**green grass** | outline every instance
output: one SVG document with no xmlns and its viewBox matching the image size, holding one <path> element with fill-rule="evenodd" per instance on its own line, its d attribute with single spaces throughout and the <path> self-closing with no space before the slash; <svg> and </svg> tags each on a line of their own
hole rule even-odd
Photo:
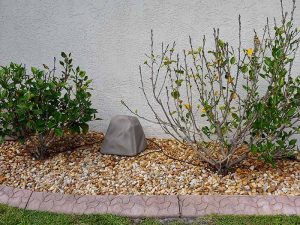
<svg viewBox="0 0 300 225">
<path fill-rule="evenodd" d="M 0 204 L 0 225 L 129 225 L 136 224 L 130 219 L 125 217 L 110 215 L 70 215 L 49 213 L 24 210 L 6 206 Z M 192 224 L 209 225 L 300 225 L 300 216 L 224 216 L 213 215 L 209 216 L 203 217 L 194 220 Z M 139 225 L 159 225 L 163 224 L 159 220 L 153 219 L 145 219 L 138 222 Z M 175 225 L 183 225 L 188 223 L 178 220 L 166 223 L 164 224 Z"/>
</svg>

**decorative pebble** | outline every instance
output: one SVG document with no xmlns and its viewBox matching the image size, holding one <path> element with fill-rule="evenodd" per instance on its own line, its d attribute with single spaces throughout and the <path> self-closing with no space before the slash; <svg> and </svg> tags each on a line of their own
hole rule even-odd
<svg viewBox="0 0 300 225">
<path fill-rule="evenodd" d="M 159 149 L 150 141 L 146 150 L 139 155 L 134 157 L 103 155 L 99 151 L 103 137 L 101 133 L 92 132 L 78 138 L 71 137 L 67 140 L 59 140 L 56 144 L 62 144 L 66 150 L 62 153 L 52 154 L 50 158 L 44 161 L 34 160 L 19 143 L 10 141 L 0 145 L 0 184 L 28 189 L 36 191 L 48 191 L 52 192 L 84 195 L 119 194 L 131 194 L 140 195 L 163 194 L 167 195 L 180 194 L 202 194 L 251 195 L 260 194 L 267 195 L 271 194 L 278 195 L 300 195 L 300 162 L 289 160 L 277 161 L 277 167 L 273 167 L 259 160 L 257 156 L 252 156 L 241 164 L 234 170 L 226 176 L 219 175 L 209 169 L 206 164 L 200 161 L 196 153 L 191 149 L 187 149 L 182 145 L 173 140 L 152 138 L 167 154 L 173 157 L 191 162 L 197 166 L 173 160 L 165 156 L 162 152 L 150 153 Z M 78 143 L 96 143 L 75 149 L 70 149 Z"/>
</svg>

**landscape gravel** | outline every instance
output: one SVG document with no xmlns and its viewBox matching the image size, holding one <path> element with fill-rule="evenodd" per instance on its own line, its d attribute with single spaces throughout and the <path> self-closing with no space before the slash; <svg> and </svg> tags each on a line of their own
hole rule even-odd
<svg viewBox="0 0 300 225">
<path fill-rule="evenodd" d="M 151 138 L 145 151 L 135 157 L 123 157 L 111 155 L 104 155 L 100 153 L 101 143 L 103 139 L 103 133 L 92 132 L 83 137 L 79 136 L 58 139 L 53 147 L 55 151 L 49 159 L 43 161 L 35 160 L 22 145 L 15 141 L 8 141 L 0 146 L 0 184 L 37 191 L 85 195 L 103 195 L 107 194 L 130 195 L 187 195 L 192 194 L 203 195 L 207 194 L 238 195 L 292 195 L 300 196 L 300 162 L 295 160 L 284 160 L 278 161 L 276 167 L 265 163 L 254 156 L 243 162 L 226 176 L 219 175 L 208 168 L 206 164 L 200 161 L 194 151 L 187 148 L 174 140 Z M 157 143 L 164 152 L 174 158 L 186 161 L 187 163 L 172 159 L 163 154 L 153 142 Z"/>
</svg>

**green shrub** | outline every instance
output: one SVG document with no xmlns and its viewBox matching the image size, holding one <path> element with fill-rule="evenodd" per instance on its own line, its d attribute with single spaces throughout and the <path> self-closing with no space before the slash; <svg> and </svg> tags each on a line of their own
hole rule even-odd
<svg viewBox="0 0 300 225">
<path fill-rule="evenodd" d="M 239 37 L 238 48 L 236 49 L 220 38 L 218 29 L 214 29 L 213 49 L 207 49 L 205 35 L 202 43 L 195 48 L 190 37 L 190 49 L 176 54 L 174 41 L 173 45 L 162 45 L 160 54 L 155 53 L 154 48 L 153 34 L 151 31 L 151 49 L 143 66 L 139 66 L 141 84 L 141 88 L 147 103 L 154 116 L 154 120 L 142 116 L 136 111 L 131 110 L 126 104 L 122 102 L 132 113 L 150 122 L 158 124 L 165 132 L 184 144 L 191 146 L 198 154 L 200 158 L 222 174 L 227 174 L 229 169 L 247 158 L 251 150 L 255 152 L 260 151 L 265 159 L 273 158 L 275 153 L 272 148 L 281 147 L 284 152 L 282 141 L 291 148 L 295 146 L 295 140 L 291 137 L 298 132 L 299 110 L 299 78 L 291 77 L 291 70 L 296 52 L 299 46 L 299 30 L 293 28 L 294 4 L 290 19 L 288 20 L 282 9 L 282 19 L 280 25 L 276 25 L 272 31 L 268 22 L 260 39 L 254 30 L 254 42 L 253 47 L 242 49 L 241 36 L 241 24 L 239 16 Z M 268 83 L 268 89 L 264 91 L 264 84 Z M 146 86 L 150 82 L 150 87 Z"/>
<path fill-rule="evenodd" d="M 57 70 L 54 63 L 54 67 L 51 71 L 45 64 L 43 70 L 33 67 L 31 69 L 31 73 L 27 75 L 26 66 L 12 63 L 8 66 L 4 66 L 0 68 L 0 136 L 3 142 L 5 136 L 15 136 L 22 140 L 30 140 L 37 144 L 36 149 L 33 153 L 36 158 L 43 159 L 47 157 L 49 153 L 49 145 L 56 136 L 62 136 L 65 130 L 78 133 L 82 132 L 85 133 L 89 130 L 88 122 L 96 118 L 95 114 L 97 111 L 92 108 L 90 86 L 91 81 L 83 70 L 78 67 L 74 70 L 72 62 L 71 53 L 67 55 L 63 52 L 61 55 L 63 59 L 59 62 L 62 66 L 62 70 L 60 76 L 56 76 Z"/>
<path fill-rule="evenodd" d="M 290 156 L 295 152 L 297 142 L 296 135 L 299 134 L 300 120 L 300 76 L 292 76 L 292 68 L 299 45 L 300 39 L 299 35 L 300 31 L 293 27 L 293 18 L 295 6 L 295 2 L 289 19 L 282 11 L 282 19 L 280 23 L 275 25 L 273 35 L 272 35 L 268 24 L 266 27 L 266 34 L 268 34 L 262 42 L 261 50 L 263 57 L 255 59 L 255 61 L 261 60 L 260 67 L 259 76 L 267 85 L 267 90 L 265 96 L 255 103 L 254 108 L 260 114 L 257 118 L 252 127 L 251 140 L 251 148 L 252 152 L 259 152 L 264 159 L 268 162 L 274 163 L 276 159 Z"/>
</svg>

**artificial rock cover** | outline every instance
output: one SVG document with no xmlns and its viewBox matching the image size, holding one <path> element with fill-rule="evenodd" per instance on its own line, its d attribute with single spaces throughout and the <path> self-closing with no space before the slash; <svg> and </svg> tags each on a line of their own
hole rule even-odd
<svg viewBox="0 0 300 225">
<path fill-rule="evenodd" d="M 105 136 L 101 149 L 101 153 L 106 154 L 118 155 L 127 156 L 134 156 L 145 150 L 146 146 L 146 140 L 144 132 L 142 127 L 139 121 L 136 117 L 123 115 L 119 115 L 112 118 Z"/>
</svg>

